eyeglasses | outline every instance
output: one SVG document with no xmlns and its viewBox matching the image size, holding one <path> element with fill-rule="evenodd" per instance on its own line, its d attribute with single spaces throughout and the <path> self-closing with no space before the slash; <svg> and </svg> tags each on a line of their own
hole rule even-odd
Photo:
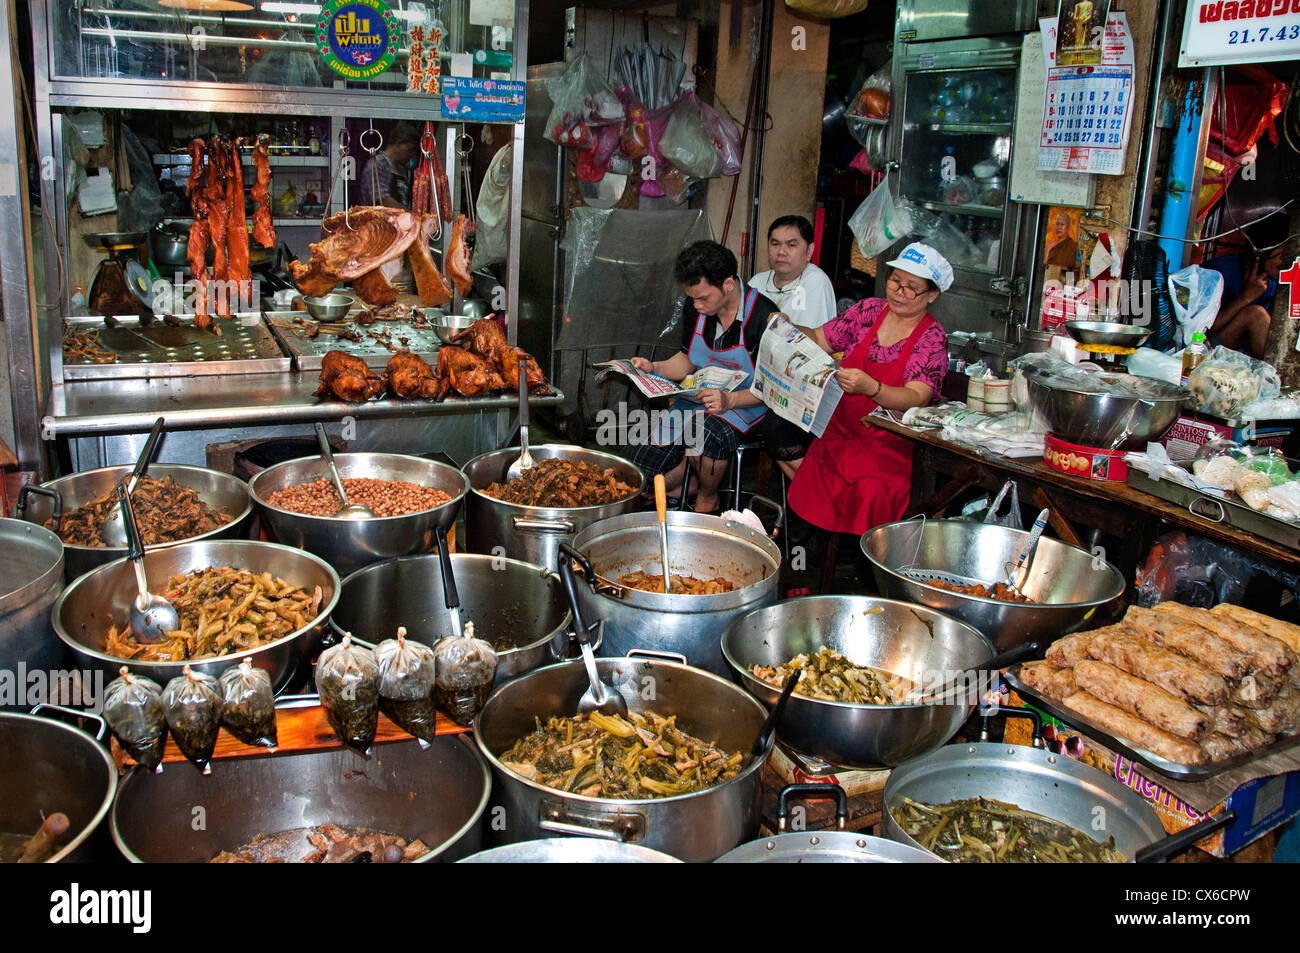
<svg viewBox="0 0 1300 953">
<path fill-rule="evenodd" d="M 913 300 L 923 294 L 925 289 L 919 290 L 904 284 L 896 275 L 891 275 L 887 280 L 886 284 L 888 288 L 896 293 L 905 300 Z"/>
</svg>

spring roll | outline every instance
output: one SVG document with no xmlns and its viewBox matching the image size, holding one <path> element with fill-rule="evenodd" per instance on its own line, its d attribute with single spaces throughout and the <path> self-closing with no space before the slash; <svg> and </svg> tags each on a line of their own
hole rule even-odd
<svg viewBox="0 0 1300 953">
<path fill-rule="evenodd" d="M 1234 705 L 1229 704 L 1218 706 L 1196 706 L 1209 720 L 1209 733 L 1215 733 L 1224 735 L 1230 738 L 1238 738 L 1253 730 L 1254 723 L 1246 714 L 1246 710 Z"/>
<path fill-rule="evenodd" d="M 1072 666 L 1078 661 L 1089 657 L 1089 647 L 1094 637 L 1100 634 L 1121 631 L 1118 626 L 1109 626 L 1102 628 L 1085 631 L 1066 636 L 1052 643 L 1045 655 L 1046 662 L 1054 668 L 1067 668 Z"/>
<path fill-rule="evenodd" d="M 1125 711 L 1104 702 L 1087 692 L 1079 692 L 1064 700 L 1063 704 L 1132 747 L 1140 749 L 1179 764 L 1196 765 L 1207 763 L 1207 756 L 1200 745 L 1172 735 Z"/>
<path fill-rule="evenodd" d="M 1023 664 L 1019 670 L 1018 677 L 1025 686 L 1051 698 L 1059 700 L 1077 692 L 1073 668 L 1053 668 L 1046 660 Z"/>
<path fill-rule="evenodd" d="M 1232 645 L 1201 626 L 1168 614 L 1135 606 L 1129 608 L 1122 622 L 1126 629 L 1155 643 L 1194 659 L 1227 680 L 1241 679 L 1250 670 L 1250 660 Z"/>
<path fill-rule="evenodd" d="M 1241 679 L 1238 683 L 1231 685 L 1229 699 L 1232 703 L 1248 709 L 1260 709 L 1268 707 L 1273 701 L 1283 686 L 1287 684 L 1285 677 L 1279 678 L 1259 672 L 1252 672 Z"/>
<path fill-rule="evenodd" d="M 1300 626 L 1295 625 L 1249 609 L 1221 602 L 1211 610 L 1212 614 L 1225 616 L 1238 623 L 1250 626 L 1262 633 L 1285 642 L 1297 656 L 1300 656 Z"/>
<path fill-rule="evenodd" d="M 1228 688 L 1223 678 L 1192 660 L 1134 635 L 1125 632 L 1117 634 L 1104 633 L 1095 637 L 1090 644 L 1089 653 L 1092 658 L 1106 662 L 1129 674 L 1158 686 L 1186 702 L 1213 705 L 1221 704 L 1227 699 Z"/>
<path fill-rule="evenodd" d="M 1247 655 L 1253 663 L 1253 668 L 1275 676 L 1283 675 L 1291 668 L 1297 657 L 1286 643 L 1249 626 L 1240 625 L 1230 618 L 1215 614 L 1208 610 L 1191 608 L 1175 602 L 1165 602 L 1156 606 L 1154 610 L 1179 617 L 1205 627 Z"/>
<path fill-rule="evenodd" d="M 1136 716 L 1167 733 L 1194 741 L 1208 728 L 1210 721 L 1204 714 L 1166 691 L 1141 679 L 1132 676 L 1106 663 L 1092 660 L 1081 660 L 1074 668 L 1075 680 L 1080 689 L 1107 703 Z"/>
<path fill-rule="evenodd" d="M 1300 727 L 1300 693 L 1287 685 L 1266 708 L 1258 709 L 1247 709 L 1246 714 L 1248 719 L 1262 731 L 1271 734 L 1290 734 Z"/>
</svg>

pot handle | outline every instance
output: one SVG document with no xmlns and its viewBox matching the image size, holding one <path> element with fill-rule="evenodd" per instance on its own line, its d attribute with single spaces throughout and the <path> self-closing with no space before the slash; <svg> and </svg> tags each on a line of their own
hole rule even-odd
<svg viewBox="0 0 1300 953">
<path fill-rule="evenodd" d="M 589 559 L 567 541 L 562 541 L 558 547 L 560 554 L 567 557 L 577 563 L 582 570 L 588 585 L 595 590 L 597 577 Z"/>
<path fill-rule="evenodd" d="M 570 811 L 565 804 L 553 801 L 544 801 L 539 804 L 538 824 L 541 830 L 556 834 L 592 837 L 618 842 L 631 843 L 645 837 L 647 820 L 644 814 L 627 812 L 600 812 Z"/>
<path fill-rule="evenodd" d="M 1202 821 L 1175 834 L 1161 839 L 1138 850 L 1133 858 L 1135 863 L 1151 863 L 1162 862 L 1174 855 L 1180 853 L 1211 834 L 1234 823 L 1237 818 L 1237 811 L 1229 809 L 1215 817 Z"/>
<path fill-rule="evenodd" d="M 95 713 L 70 708 L 50 703 L 40 703 L 30 709 L 29 714 L 34 716 L 43 710 L 54 712 L 74 718 L 82 718 L 91 720 L 97 724 L 98 728 L 94 735 L 95 741 L 103 741 L 107 728 L 106 720 Z"/>
<path fill-rule="evenodd" d="M 570 534 L 575 533 L 576 525 L 570 520 L 565 519 L 551 520 L 532 519 L 523 517 L 514 517 L 512 521 L 513 527 L 516 531 L 551 532 Z"/>
<path fill-rule="evenodd" d="M 988 719 L 998 714 L 1010 718 L 1017 717 L 1026 718 L 1032 721 L 1033 727 L 1031 740 L 1033 747 L 1040 748 L 1044 747 L 1042 718 L 1039 713 L 1028 708 L 1010 707 L 1003 706 L 994 711 L 985 712 L 981 716 L 981 727 L 979 739 L 982 743 L 990 740 L 989 724 Z"/>
<path fill-rule="evenodd" d="M 833 797 L 836 801 L 836 812 L 837 828 L 842 831 L 846 828 L 848 813 L 848 801 L 846 792 L 840 784 L 809 783 L 787 785 L 779 793 L 777 818 L 778 822 L 778 832 L 786 831 L 789 812 L 788 802 L 793 799 L 801 800 L 817 798 L 824 799 Z"/>
<path fill-rule="evenodd" d="M 644 658 L 652 660 L 675 662 L 684 665 L 690 664 L 683 653 L 637 648 L 631 648 L 624 653 L 626 658 Z"/>
<path fill-rule="evenodd" d="M 569 602 L 574 624 L 574 630 L 579 642 L 590 641 L 590 633 L 599 626 L 602 620 L 589 624 L 583 617 L 577 587 L 577 583 L 570 560 L 573 559 L 581 564 L 586 562 L 585 558 L 565 542 L 560 545 L 559 572 Z M 588 562 L 583 568 L 589 570 Z M 589 584 L 593 577 L 588 575 Z"/>
<path fill-rule="evenodd" d="M 783 524 L 785 513 L 784 507 L 772 499 L 768 497 L 755 493 L 750 497 L 750 509 L 753 509 L 755 503 L 762 503 L 776 513 L 776 519 L 772 533 L 768 534 L 769 538 L 775 538 Z"/>
<path fill-rule="evenodd" d="M 15 507 L 15 516 L 19 519 L 25 519 L 28 499 L 31 494 L 48 497 L 53 501 L 50 520 L 58 529 L 62 529 L 61 521 L 63 505 L 61 495 L 58 491 L 40 485 L 28 484 L 20 488 Z"/>
</svg>

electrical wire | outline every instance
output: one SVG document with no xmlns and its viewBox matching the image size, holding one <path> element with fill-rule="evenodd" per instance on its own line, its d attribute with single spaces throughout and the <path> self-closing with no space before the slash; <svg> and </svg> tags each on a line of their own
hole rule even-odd
<svg viewBox="0 0 1300 953">
<path fill-rule="evenodd" d="M 49 211 L 52 200 L 47 201 L 44 174 L 38 174 L 37 178 L 42 217 L 52 237 L 56 261 L 56 272 L 57 278 L 56 299 L 53 303 L 35 300 L 36 307 L 45 310 L 62 310 L 63 295 L 66 278 L 64 261 L 55 225 Z M 26 82 L 26 77 L 22 70 L 16 70 L 16 74 L 25 109 L 25 118 L 28 133 L 34 142 L 36 141 L 36 114 Z"/>
</svg>

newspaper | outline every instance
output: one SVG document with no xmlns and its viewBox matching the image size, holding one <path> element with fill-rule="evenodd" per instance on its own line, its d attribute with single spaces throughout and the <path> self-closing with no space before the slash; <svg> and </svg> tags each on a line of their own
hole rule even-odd
<svg viewBox="0 0 1300 953">
<path fill-rule="evenodd" d="M 694 399 L 705 389 L 716 389 L 729 392 L 737 389 L 749 375 L 744 371 L 709 365 L 696 370 L 678 383 L 653 373 L 640 371 L 626 358 L 592 364 L 593 368 L 600 369 L 602 375 L 612 372 L 626 375 L 646 398 L 683 396 Z"/>
<path fill-rule="evenodd" d="M 818 437 L 823 434 L 843 393 L 834 376 L 839 366 L 816 342 L 801 332 L 782 315 L 776 313 L 770 321 L 760 343 L 758 363 L 751 392 L 764 401 L 769 411 Z"/>
</svg>

